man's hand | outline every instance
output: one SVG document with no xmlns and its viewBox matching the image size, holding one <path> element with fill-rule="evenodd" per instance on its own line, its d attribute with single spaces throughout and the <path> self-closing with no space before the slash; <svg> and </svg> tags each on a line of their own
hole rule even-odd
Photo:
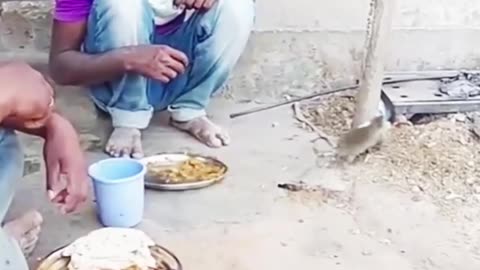
<svg viewBox="0 0 480 270">
<path fill-rule="evenodd" d="M 202 10 L 207 10 L 211 8 L 217 0 L 175 0 L 175 5 L 179 7 L 180 8 Z M 237 0 L 240 1 L 244 1 L 242 0 Z"/>
<path fill-rule="evenodd" d="M 45 134 L 44 155 L 47 171 L 47 190 L 49 198 L 53 203 L 60 205 L 61 213 L 70 213 L 76 210 L 86 200 L 88 189 L 88 177 L 86 164 L 83 153 L 79 144 L 79 139 L 74 128 L 67 120 L 54 113 L 48 122 L 45 128 Z"/>
<path fill-rule="evenodd" d="M 0 66 L 0 81 L 2 84 L 2 88 L 0 92 L 0 100 L 2 112 L 2 118 L 0 121 L 7 119 L 11 122 L 19 123 L 26 128 L 38 128 L 42 126 L 46 123 L 52 112 L 54 103 L 53 94 L 53 90 L 51 86 L 46 80 L 44 76 L 26 64 L 22 63 L 11 63 Z"/>
<path fill-rule="evenodd" d="M 128 47 L 126 55 L 127 59 L 126 60 L 127 70 L 139 73 L 147 77 L 161 81 L 161 82 L 168 83 L 179 75 L 183 73 L 188 65 L 188 57 L 183 53 L 166 45 L 139 45 L 141 46 Z"/>
</svg>

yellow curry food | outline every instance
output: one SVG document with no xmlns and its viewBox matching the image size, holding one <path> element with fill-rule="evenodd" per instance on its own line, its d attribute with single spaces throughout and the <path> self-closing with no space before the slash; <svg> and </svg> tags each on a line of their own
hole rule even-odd
<svg viewBox="0 0 480 270">
<path fill-rule="evenodd" d="M 219 178 L 225 173 L 225 168 L 220 164 L 210 161 L 193 157 L 177 165 L 170 166 L 166 166 L 162 164 L 157 164 L 154 162 L 147 164 L 148 171 L 147 176 L 151 179 L 158 182 L 166 184 L 175 184 L 199 182 Z"/>
</svg>

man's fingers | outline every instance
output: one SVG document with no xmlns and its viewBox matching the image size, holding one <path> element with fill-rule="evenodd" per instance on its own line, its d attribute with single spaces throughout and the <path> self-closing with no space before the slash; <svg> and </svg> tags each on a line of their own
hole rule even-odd
<svg viewBox="0 0 480 270">
<path fill-rule="evenodd" d="M 185 72 L 185 65 L 184 67 L 183 63 L 179 62 L 172 58 L 172 60 L 167 63 L 166 66 L 172 69 L 178 73 L 176 74 L 181 74 Z"/>
<path fill-rule="evenodd" d="M 174 59 L 180 62 L 185 67 L 187 67 L 189 63 L 188 57 L 182 52 L 178 50 L 174 49 L 170 47 L 167 47 L 166 50 L 167 53 Z"/>
<path fill-rule="evenodd" d="M 212 7 L 215 2 L 215 0 L 176 0 L 175 3 L 176 6 L 180 8 L 187 8 L 204 9 L 208 9 Z"/>
<path fill-rule="evenodd" d="M 42 127 L 46 124 L 50 117 L 52 113 L 52 111 L 49 111 L 47 114 L 39 118 L 33 119 L 24 120 L 23 122 L 25 127 L 31 129 L 36 129 Z"/>
<path fill-rule="evenodd" d="M 177 5 L 178 8 L 182 10 L 186 9 L 186 6 L 183 4 L 179 4 L 181 5 Z"/>
<path fill-rule="evenodd" d="M 184 6 L 186 6 L 188 8 L 192 8 L 196 0 L 184 0 L 183 3 L 184 1 Z"/>
<path fill-rule="evenodd" d="M 193 7 L 196 9 L 200 9 L 205 7 L 204 6 L 205 0 L 197 0 L 193 3 Z"/>
<path fill-rule="evenodd" d="M 25 128 L 30 129 L 37 129 L 42 127 L 45 126 L 45 125 L 47 121 L 45 120 L 27 120 L 29 121 L 25 121 L 24 124 Z"/>
<path fill-rule="evenodd" d="M 58 205 L 62 214 L 68 214 L 73 212 L 77 210 L 86 200 L 87 195 L 88 191 L 87 180 L 87 176 L 83 172 L 74 173 L 66 174 L 67 180 L 66 178 L 67 183 L 66 187 L 56 193 L 49 191 L 49 197 L 52 203 L 54 203 Z M 79 177 L 82 177 L 86 179 L 80 179 Z M 53 193 L 55 195 L 52 199 Z"/>
<path fill-rule="evenodd" d="M 51 116 L 53 112 L 54 107 L 53 106 L 52 101 L 50 101 L 47 108 L 45 108 L 44 113 L 41 115 L 40 115 L 37 117 L 30 119 L 29 120 L 33 122 L 46 122 Z"/>
<path fill-rule="evenodd" d="M 52 203 L 60 204 L 64 204 L 68 195 L 68 191 L 65 189 L 62 190 L 52 198 L 50 199 Z"/>
<path fill-rule="evenodd" d="M 57 161 L 52 164 L 48 162 L 47 163 L 46 171 L 47 175 L 47 179 L 46 184 L 47 191 L 52 192 L 53 197 L 57 197 L 56 196 L 62 189 L 61 185 L 60 172 L 60 165 Z"/>
<path fill-rule="evenodd" d="M 73 212 L 78 208 L 81 203 L 81 201 L 77 198 L 73 196 L 69 195 L 66 199 L 65 204 L 62 205 L 61 209 L 63 214 L 68 214 Z"/>
<path fill-rule="evenodd" d="M 73 193 L 75 194 L 68 194 L 66 197 L 62 207 L 65 213 L 68 214 L 73 212 L 77 210 L 86 200 L 84 196 L 82 195 L 77 194 Z"/>
<path fill-rule="evenodd" d="M 167 83 L 171 81 L 171 79 L 163 75 L 159 75 L 161 76 L 156 76 L 158 77 L 154 78 L 164 83 Z"/>
<path fill-rule="evenodd" d="M 41 127 L 45 126 L 50 117 L 50 115 L 47 116 L 42 118 L 28 119 L 20 118 L 22 117 L 12 116 L 7 118 L 6 117 L 2 123 L 6 125 L 18 126 L 22 126 L 29 129 L 37 129 Z"/>
<path fill-rule="evenodd" d="M 163 72 L 163 76 L 164 75 L 169 78 L 172 79 L 176 78 L 178 75 L 178 73 L 174 70 L 170 68 L 166 67 L 168 68 L 164 68 Z"/>
<path fill-rule="evenodd" d="M 63 208 L 65 213 L 69 213 L 73 212 L 78 209 L 79 206 L 86 201 L 88 190 L 88 176 L 81 170 L 85 169 L 81 165 L 78 170 L 74 170 L 69 172 L 67 182 L 67 194 Z"/>
<path fill-rule="evenodd" d="M 208 9 L 212 8 L 215 2 L 215 0 L 205 0 L 203 7 L 204 9 Z"/>
</svg>

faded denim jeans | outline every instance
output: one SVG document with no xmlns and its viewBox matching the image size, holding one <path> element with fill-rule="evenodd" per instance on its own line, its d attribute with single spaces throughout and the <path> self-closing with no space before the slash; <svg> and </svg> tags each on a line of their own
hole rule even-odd
<svg viewBox="0 0 480 270">
<path fill-rule="evenodd" d="M 114 127 L 128 127 L 142 129 L 147 127 L 155 110 L 169 110 L 173 119 L 179 121 L 187 121 L 206 114 L 205 110 L 213 93 L 223 86 L 246 46 L 254 21 L 254 0 L 220 0 L 207 12 L 195 12 L 178 28 L 166 34 L 157 33 L 154 24 L 153 12 L 147 0 L 95 0 L 90 14 L 86 39 L 84 43 L 84 50 L 91 54 L 101 53 L 125 46 L 148 44 L 160 44 L 170 46 L 185 53 L 191 62 L 186 72 L 167 84 L 138 75 L 129 73 L 113 81 L 91 87 L 91 95 L 95 104 L 101 109 L 109 113 Z"/>
<path fill-rule="evenodd" d="M 0 222 L 3 226 L 4 219 L 12 201 L 14 194 L 16 181 L 21 179 L 23 172 L 23 155 L 16 135 L 14 131 L 4 129 L 0 128 Z M 0 270 L 29 270 L 23 254 L 20 248 L 15 240 L 6 234 L 4 230 L 0 227 Z"/>
</svg>

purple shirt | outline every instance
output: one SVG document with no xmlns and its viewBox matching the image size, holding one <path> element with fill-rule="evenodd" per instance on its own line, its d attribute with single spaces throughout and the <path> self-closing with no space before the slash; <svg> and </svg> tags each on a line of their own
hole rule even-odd
<svg viewBox="0 0 480 270">
<path fill-rule="evenodd" d="M 54 15 L 55 20 L 63 22 L 76 22 L 84 20 L 88 18 L 91 8 L 93 0 L 56 0 Z M 166 24 L 161 26 L 157 26 L 157 31 L 162 34 L 167 33 L 179 27 L 183 22 L 185 18 L 185 12 L 177 18 Z"/>
</svg>

